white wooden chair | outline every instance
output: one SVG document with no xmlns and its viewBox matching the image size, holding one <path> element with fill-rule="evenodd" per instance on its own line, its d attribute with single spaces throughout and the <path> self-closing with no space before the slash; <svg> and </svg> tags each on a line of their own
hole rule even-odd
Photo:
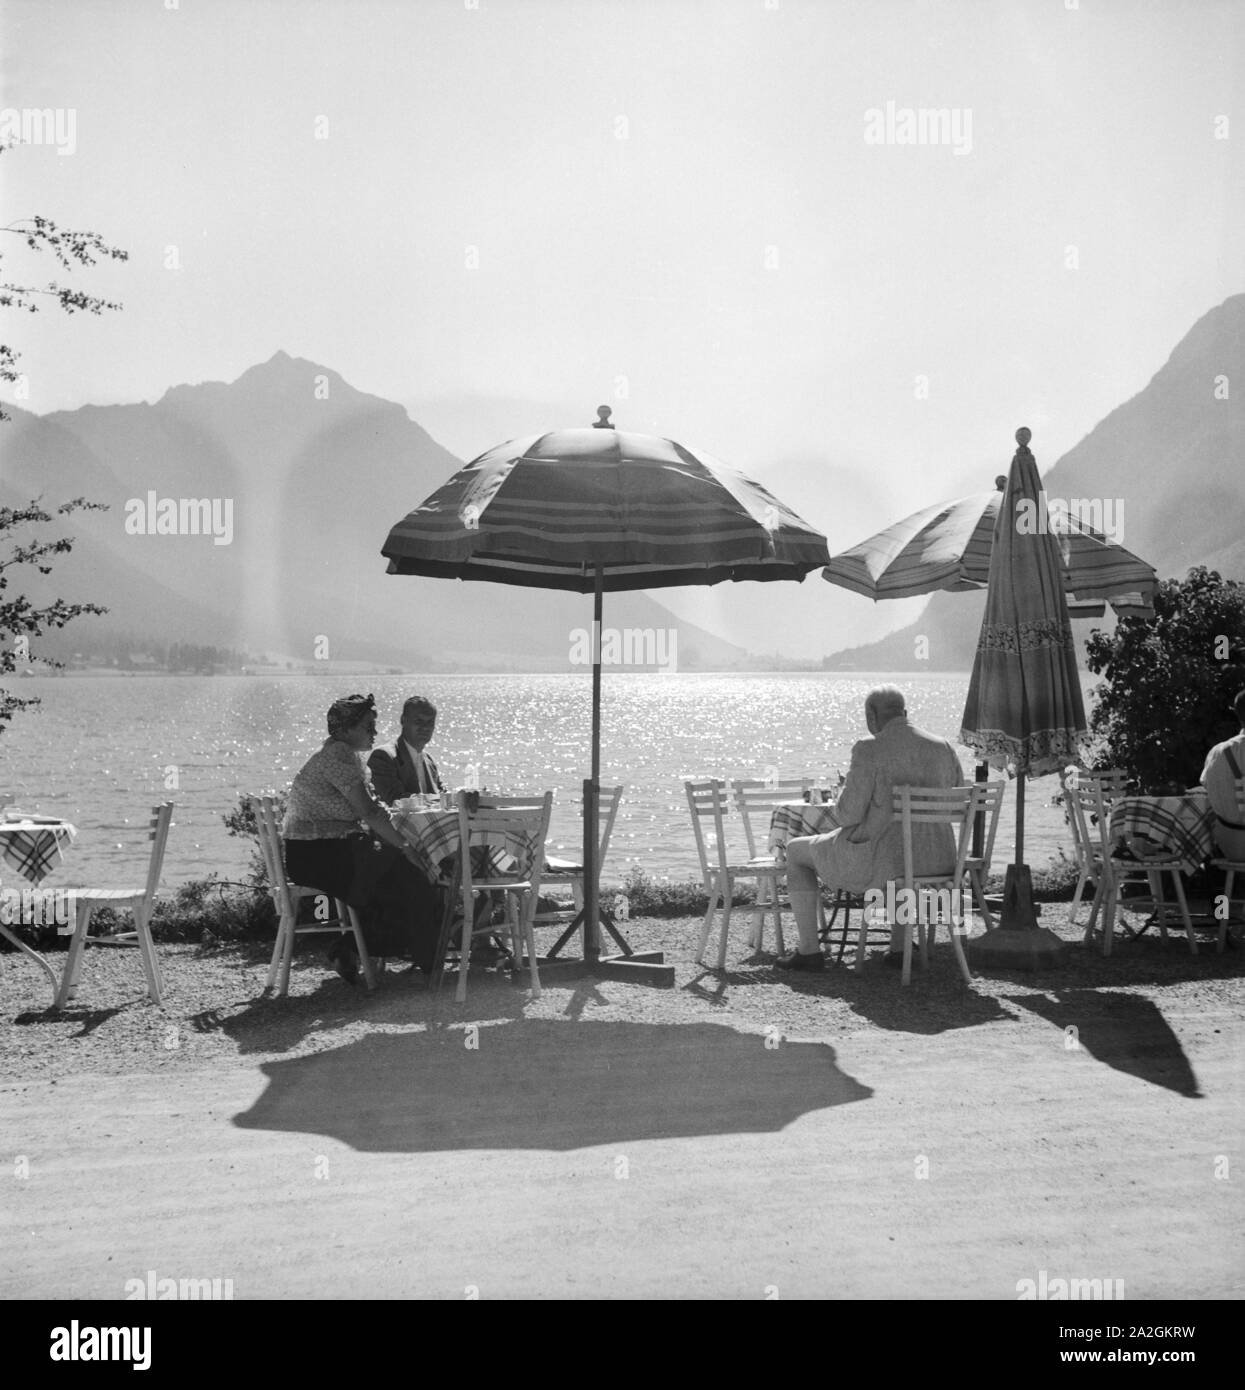
<svg viewBox="0 0 1245 1390">
<path fill-rule="evenodd" d="M 151 846 L 146 882 L 142 888 L 126 889 L 69 889 L 76 904 L 75 920 L 65 966 L 53 1006 L 60 1009 L 75 998 L 79 983 L 91 916 L 95 907 L 129 908 L 133 916 L 134 931 L 148 985 L 148 994 L 154 1003 L 161 1003 L 163 995 L 163 978 L 150 930 L 150 919 L 160 879 L 174 805 L 167 802 L 153 807 L 148 836 Z"/>
<path fill-rule="evenodd" d="M 1218 952 L 1222 954 L 1225 950 L 1233 895 L 1232 891 L 1237 873 L 1245 874 L 1245 862 L 1220 857 L 1211 859 L 1212 866 L 1225 871 L 1224 895 L 1226 900 L 1226 914 L 1219 920 Z M 1235 787 L 1238 823 L 1245 824 L 1245 777 L 1235 779 Z M 1245 894 L 1241 900 L 1245 908 Z"/>
<path fill-rule="evenodd" d="M 979 794 L 972 818 L 983 817 L 982 855 L 975 856 L 970 852 L 965 861 L 965 871 L 968 876 L 973 899 L 981 913 L 987 930 L 993 929 L 994 922 L 986 897 L 985 882 L 990 873 L 999 819 L 1007 783 L 1001 780 L 975 784 L 974 788 Z"/>
<path fill-rule="evenodd" d="M 763 779 L 735 779 L 731 784 L 734 804 L 743 821 L 750 865 L 772 865 L 775 871 L 773 879 L 774 890 L 768 899 L 763 896 L 763 889 L 770 885 L 771 879 L 758 880 L 758 900 L 753 912 L 752 942 L 759 949 L 763 949 L 766 908 L 772 911 L 777 952 L 783 954 L 785 947 L 782 930 L 781 911 L 776 885 L 786 878 L 785 865 L 772 854 L 769 848 L 769 830 L 775 809 L 783 804 L 801 800 L 811 787 L 811 778 L 803 778 L 769 782 Z"/>
<path fill-rule="evenodd" d="M 903 886 L 907 902 L 902 923 L 903 947 L 902 986 L 910 983 L 913 936 L 911 919 L 915 911 L 917 932 L 923 964 L 928 964 L 928 950 L 935 940 L 939 914 L 934 913 L 928 922 L 922 920 L 926 914 L 920 908 L 922 890 L 949 889 L 962 895 L 968 871 L 973 823 L 978 808 L 986 804 L 986 784 L 952 788 L 927 788 L 906 786 L 893 788 L 893 809 L 900 821 L 903 844 L 904 872 Z M 920 874 L 915 873 L 913 826 L 918 824 L 947 825 L 957 832 L 954 866 L 944 873 Z M 953 920 L 947 924 L 960 970 L 966 983 L 972 984 L 972 976 L 963 950 L 962 933 Z M 862 930 L 857 956 L 857 967 L 863 965 L 864 935 Z"/>
<path fill-rule="evenodd" d="M 1131 907 L 1152 910 L 1157 917 L 1162 940 L 1168 941 L 1166 910 L 1168 905 L 1162 890 L 1162 874 L 1171 873 L 1176 899 L 1192 953 L 1196 956 L 1198 948 L 1184 889 L 1181 862 L 1166 850 L 1141 858 L 1125 858 L 1113 853 L 1109 829 L 1112 801 L 1109 791 L 1091 781 L 1071 788 L 1071 803 L 1081 820 L 1080 831 L 1093 865 L 1091 876 L 1096 880 L 1096 888 L 1083 938 L 1085 945 L 1092 944 L 1095 922 L 1101 909 L 1103 956 L 1111 955 L 1117 909 L 1120 905 L 1121 889 L 1127 881 L 1145 878 L 1150 891 L 1148 897 L 1128 899 Z"/>
<path fill-rule="evenodd" d="M 724 784 L 719 778 L 703 782 L 685 782 L 694 835 L 708 898 L 708 903 L 696 956 L 698 963 L 703 960 L 714 918 L 720 900 L 722 912 L 717 970 L 725 969 L 727 944 L 735 881 L 754 877 L 758 882 L 758 899 L 763 884 L 768 885 L 777 923 L 778 880 L 785 876 L 785 868 L 768 855 L 762 859 L 732 862 L 728 854 L 724 824 L 725 804 Z"/>
<path fill-rule="evenodd" d="M 311 922 L 298 923 L 300 906 L 309 899 L 317 900 L 318 906 L 326 906 L 330 900 L 321 890 L 292 884 L 286 874 L 281 836 L 274 797 L 254 794 L 248 798 L 256 821 L 260 847 L 271 895 L 278 917 L 278 928 L 265 990 L 276 988 L 277 997 L 284 997 L 288 992 L 294 945 L 298 936 L 351 933 L 354 939 L 366 987 L 373 990 L 377 982 L 375 966 L 368 953 L 357 911 L 341 900 L 333 900 L 333 915 L 316 916 Z"/>
<path fill-rule="evenodd" d="M 490 924 L 472 928 L 475 895 L 502 892 L 505 897 L 506 923 L 514 971 L 519 971 L 526 948 L 533 999 L 541 996 L 533 922 L 539 895 L 552 802 L 552 791 L 524 797 L 477 797 L 477 809 L 470 810 L 471 793 L 458 793 L 462 919 L 456 999 L 460 1003 L 466 1000 L 472 940 L 498 934 Z M 471 850 L 474 845 L 499 845 L 505 842 L 514 861 L 514 869 L 480 878 L 474 877 Z M 441 974 L 438 962 L 437 984 Z"/>
<path fill-rule="evenodd" d="M 542 882 L 547 888 L 556 885 L 569 885 L 572 896 L 573 910 L 577 913 L 584 909 L 584 868 L 581 857 L 567 858 L 546 854 L 542 874 Z M 596 865 L 598 880 L 606 857 L 624 787 L 620 785 L 610 788 L 601 788 L 598 797 L 598 854 Z M 550 911 L 536 914 L 533 919 L 535 926 L 562 921 L 560 912 Z"/>
<path fill-rule="evenodd" d="M 1078 878 L 1069 913 L 1069 921 L 1074 923 L 1079 912 L 1085 888 L 1092 884 L 1096 895 L 1098 887 L 1098 837 L 1096 832 L 1086 836 L 1087 816 L 1073 805 L 1073 793 L 1077 788 L 1096 785 L 1101 788 L 1107 806 L 1126 791 L 1127 773 L 1120 769 L 1090 771 L 1074 768 L 1070 778 L 1065 769 L 1060 775 L 1078 870 Z"/>
</svg>

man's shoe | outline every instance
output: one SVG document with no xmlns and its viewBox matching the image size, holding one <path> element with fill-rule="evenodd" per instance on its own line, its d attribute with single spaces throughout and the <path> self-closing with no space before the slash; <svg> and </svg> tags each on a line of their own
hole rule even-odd
<svg viewBox="0 0 1245 1390">
<path fill-rule="evenodd" d="M 888 951 L 883 959 L 883 963 L 886 967 L 895 968 L 902 968 L 904 955 L 903 950 L 897 951 Z M 917 966 L 921 964 L 920 950 L 914 947 L 911 958 L 913 966 Z"/>
<path fill-rule="evenodd" d="M 810 972 L 820 972 L 824 970 L 825 960 L 822 952 L 818 950 L 807 954 L 797 951 L 778 957 L 775 962 L 779 969 Z"/>
<path fill-rule="evenodd" d="M 337 973 L 352 987 L 356 986 L 359 978 L 360 970 L 358 953 L 353 940 L 345 943 L 339 943 L 330 949 L 327 957 Z"/>
</svg>

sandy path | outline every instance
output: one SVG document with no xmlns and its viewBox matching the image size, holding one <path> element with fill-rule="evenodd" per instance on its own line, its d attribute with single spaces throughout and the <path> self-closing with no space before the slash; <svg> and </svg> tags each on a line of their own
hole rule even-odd
<svg viewBox="0 0 1245 1390">
<path fill-rule="evenodd" d="M 547 1020 L 480 1028 L 478 1050 L 461 1030 L 377 1037 L 260 1067 L 240 1061 L 176 1073 L 80 1077 L 0 1086 L 3 1223 L 0 1294 L 12 1297 L 122 1297 L 127 1278 L 232 1278 L 235 1297 L 518 1296 L 787 1297 L 1016 1297 L 1017 1280 L 1047 1276 L 1121 1279 L 1126 1298 L 1235 1296 L 1245 1290 L 1241 1189 L 1245 1070 L 1235 1038 L 1236 1012 L 1167 1014 L 1200 1096 L 1065 1045 L 1059 1026 L 1032 1013 L 1007 1025 L 926 1036 L 866 1029 L 826 1042 L 781 1042 L 719 1024 L 656 1030 L 639 1025 Z"/>
</svg>

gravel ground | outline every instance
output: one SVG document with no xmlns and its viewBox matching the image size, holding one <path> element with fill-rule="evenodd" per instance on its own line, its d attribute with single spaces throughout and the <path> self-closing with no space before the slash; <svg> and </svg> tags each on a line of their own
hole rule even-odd
<svg viewBox="0 0 1245 1390">
<path fill-rule="evenodd" d="M 711 1021 L 795 1039 L 835 1039 L 880 1029 L 934 1035 L 953 1029 L 1044 1020 L 1064 1028 L 1108 1021 L 1144 1032 L 1154 1028 L 1153 1047 L 1163 1048 L 1163 1016 L 1203 1020 L 1208 1031 L 1240 1016 L 1245 949 L 1218 954 L 1210 936 L 1194 959 L 1179 931 L 1165 947 L 1154 931 L 1134 942 L 1119 936 L 1110 959 L 1084 948 L 1063 904 L 1045 904 L 1041 920 L 1071 945 L 1061 966 L 1038 974 L 978 975 L 970 992 L 962 985 L 946 938 L 905 991 L 897 972 L 880 966 L 880 947 L 859 972 L 844 965 L 814 976 L 776 971 L 771 952 L 755 953 L 744 944 L 745 927 L 733 925 L 726 972 L 709 971 L 693 962 L 699 922 L 692 919 L 634 920 L 625 928 L 635 950 L 664 950 L 677 971 L 675 989 L 546 974 L 543 999 L 532 1001 L 525 985 L 496 970 L 472 968 L 467 1004 L 454 1003 L 452 975 L 436 999 L 418 975 L 409 978 L 392 965 L 376 994 L 353 990 L 328 969 L 315 942 L 299 946 L 286 1000 L 263 997 L 270 947 L 160 945 L 166 985 L 165 1003 L 155 1007 L 146 998 L 138 951 L 120 947 L 94 948 L 87 954 L 78 1002 L 60 1014 L 50 1010 L 47 977 L 18 953 L 0 954 L 0 1063 L 5 1081 L 51 1081 L 83 1073 L 118 1074 L 190 1070 L 237 1058 L 252 1064 L 336 1048 L 369 1034 L 503 1022 L 520 1017 L 676 1024 Z"/>
</svg>

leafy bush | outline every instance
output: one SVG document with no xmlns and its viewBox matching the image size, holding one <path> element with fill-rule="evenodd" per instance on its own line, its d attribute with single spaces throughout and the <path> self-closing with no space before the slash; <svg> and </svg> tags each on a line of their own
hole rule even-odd
<svg viewBox="0 0 1245 1390">
<path fill-rule="evenodd" d="M 627 895 L 629 916 L 667 918 L 691 916 L 704 917 L 709 901 L 703 883 L 691 880 L 676 882 L 658 882 L 649 877 L 640 866 L 633 866 L 627 873 L 620 888 L 611 890 L 602 885 L 601 895 L 602 905 L 611 908 L 615 893 L 621 891 Z M 755 885 L 750 885 L 742 892 L 737 892 L 732 900 L 734 906 L 748 905 L 755 902 Z"/>
<path fill-rule="evenodd" d="M 259 834 L 258 825 L 247 794 L 240 794 L 237 808 L 223 815 L 222 820 L 230 836 L 250 839 L 253 843 L 253 854 L 249 871 L 251 884 L 267 887 L 268 878 L 262 855 L 259 849 Z M 269 792 L 273 798 L 278 820 L 283 819 L 288 798 L 287 792 Z"/>
<path fill-rule="evenodd" d="M 1223 580 L 1219 574 L 1200 566 L 1189 571 L 1187 579 L 1162 581 L 1155 599 L 1155 619 L 1122 618 L 1112 636 L 1096 630 L 1087 641 L 1088 669 L 1107 678 L 1097 691 L 1089 727 L 1103 741 L 1095 766 L 1123 768 L 1145 794 L 1160 794 L 1197 784 L 1209 748 L 1240 731 L 1231 709 L 1232 697 L 1245 686 L 1245 584 Z"/>
</svg>

